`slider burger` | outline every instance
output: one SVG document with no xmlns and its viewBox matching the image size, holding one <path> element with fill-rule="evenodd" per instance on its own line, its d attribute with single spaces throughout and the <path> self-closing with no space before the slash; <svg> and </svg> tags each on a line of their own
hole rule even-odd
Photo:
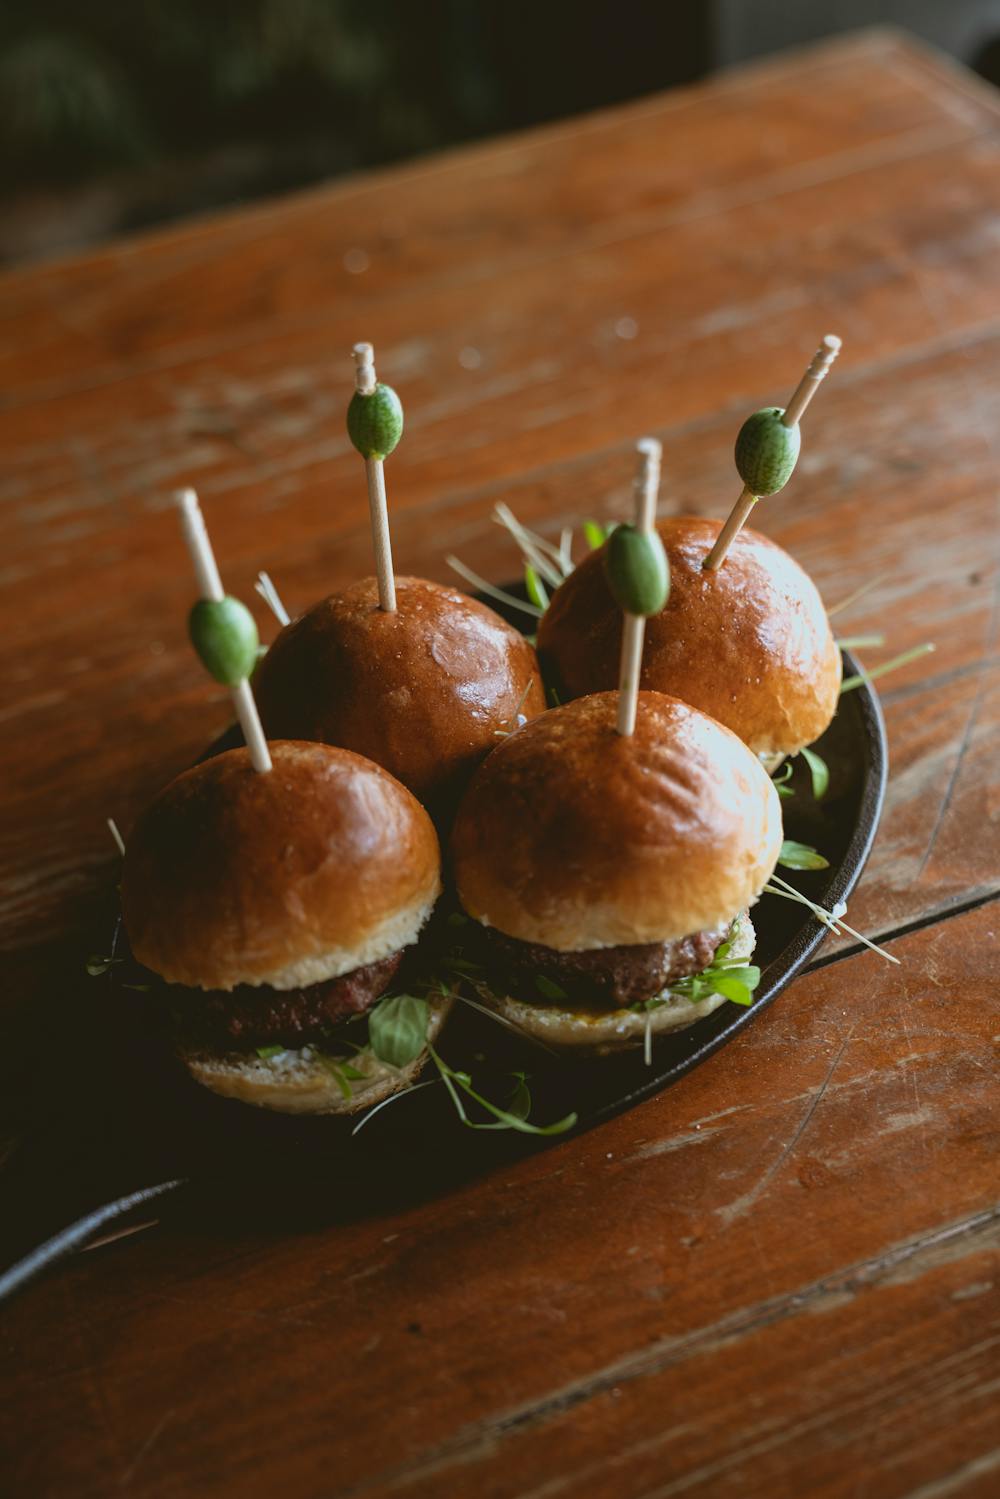
<svg viewBox="0 0 1000 1499">
<path fill-rule="evenodd" d="M 501 1016 L 532 1036 L 557 1046 L 607 1051 L 692 1023 L 731 997 L 748 1003 L 759 974 L 746 966 L 756 941 L 748 910 L 774 869 L 782 841 L 780 800 L 761 763 L 735 735 L 696 709 L 662 693 L 645 691 L 638 694 L 636 725 L 631 737 L 616 733 L 618 693 L 599 693 L 548 712 L 504 740 L 475 775 L 458 812 L 452 842 L 457 893 L 471 921 L 489 989 L 479 991 Z"/>
<path fill-rule="evenodd" d="M 499 736 L 544 710 L 545 698 L 534 648 L 493 610 L 452 588 L 416 578 L 397 577 L 395 612 L 380 609 L 377 581 L 370 577 L 321 600 L 281 631 L 263 659 L 253 684 L 267 737 L 320 741 L 350 749 L 382 765 L 438 816 L 447 822 L 474 768 L 497 743 Z"/>
<path fill-rule="evenodd" d="M 722 527 L 720 521 L 675 516 L 657 524 L 669 564 L 670 594 L 664 609 L 647 619 L 640 686 L 683 699 L 730 729 L 771 769 L 820 737 L 836 712 L 841 680 L 841 659 L 817 587 L 788 553 L 761 534 L 744 528 L 735 538 L 719 571 L 706 571 L 702 565 Z M 602 548 L 590 554 L 554 593 L 537 633 L 539 652 L 564 700 L 612 688 L 617 680 L 622 623 L 621 613 L 606 580 Z"/>
<path fill-rule="evenodd" d="M 290 1113 L 346 1113 L 366 1107 L 409 1083 L 425 1053 L 396 1068 L 379 1060 L 370 1047 L 366 1016 L 394 984 L 406 951 L 416 943 L 440 892 L 440 854 L 434 826 L 415 798 L 382 768 L 347 750 L 309 743 L 271 743 L 272 771 L 259 775 L 242 747 L 206 760 L 173 780 L 141 815 L 126 849 L 122 886 L 123 918 L 135 959 L 154 975 L 153 984 L 173 1015 L 178 1053 L 198 1082 L 227 1097 Z M 427 1037 L 432 1042 L 446 1017 L 446 1003 L 431 998 Z"/>
</svg>

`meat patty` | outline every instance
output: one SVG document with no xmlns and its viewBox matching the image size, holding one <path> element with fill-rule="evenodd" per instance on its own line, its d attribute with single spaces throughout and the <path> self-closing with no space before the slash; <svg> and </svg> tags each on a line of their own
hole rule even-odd
<svg viewBox="0 0 1000 1499">
<path fill-rule="evenodd" d="M 513 996 L 536 1003 L 553 1002 L 556 996 L 545 992 L 546 983 L 557 985 L 571 1003 L 605 1009 L 633 1005 L 660 993 L 670 982 L 705 970 L 730 929 L 728 924 L 665 943 L 626 945 L 576 951 L 562 951 L 512 938 L 492 928 L 483 928 L 484 956 L 490 981 L 495 985 L 494 971 L 502 976 Z"/>
<path fill-rule="evenodd" d="M 240 1050 L 275 1044 L 295 1048 L 328 1039 L 336 1024 L 367 1011 L 388 988 L 403 959 L 402 950 L 375 963 L 360 967 L 346 974 L 307 987 L 279 990 L 266 986 L 240 986 L 230 991 L 206 991 L 170 986 L 167 998 L 185 1039 L 198 1040 L 207 1045 Z"/>
</svg>

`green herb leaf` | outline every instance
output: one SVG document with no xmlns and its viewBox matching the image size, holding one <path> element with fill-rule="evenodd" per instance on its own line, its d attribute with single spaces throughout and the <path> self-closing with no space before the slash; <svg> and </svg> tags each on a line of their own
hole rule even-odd
<svg viewBox="0 0 1000 1499">
<path fill-rule="evenodd" d="M 257 1056 L 263 1060 L 268 1061 L 275 1057 L 284 1053 L 288 1049 L 279 1045 L 270 1045 L 256 1048 Z"/>
<path fill-rule="evenodd" d="M 566 992 L 556 983 L 543 974 L 536 974 L 534 980 L 536 989 L 547 999 L 555 1001 L 564 1001 L 568 998 Z"/>
<path fill-rule="evenodd" d="M 113 967 L 123 962 L 123 958 L 98 955 L 92 955 L 86 960 L 85 969 L 88 975 L 92 977 L 100 976 L 107 972 Z"/>
<path fill-rule="evenodd" d="M 531 1109 L 531 1095 L 527 1083 L 527 1075 L 523 1072 L 515 1072 L 513 1076 L 515 1080 L 515 1087 L 507 1106 L 507 1112 L 514 1117 L 524 1121 L 528 1119 Z"/>
<path fill-rule="evenodd" d="M 337 1064 L 344 1078 L 350 1081 L 362 1081 L 366 1080 L 367 1074 L 359 1070 L 350 1063 L 342 1059 L 338 1059 Z"/>
<path fill-rule="evenodd" d="M 352 1090 L 343 1068 L 337 1061 L 317 1053 L 316 1060 L 334 1079 L 343 1097 L 349 1101 L 352 1097 Z"/>
<path fill-rule="evenodd" d="M 524 575 L 525 587 L 530 601 L 543 611 L 548 608 L 549 596 L 541 579 L 535 568 L 528 563 L 524 569 Z"/>
<path fill-rule="evenodd" d="M 753 991 L 742 983 L 734 973 L 733 975 L 719 975 L 714 978 L 712 986 L 715 992 L 720 994 L 735 1003 L 747 1006 L 752 1003 Z"/>
<path fill-rule="evenodd" d="M 429 1053 L 443 1080 L 462 1123 L 474 1130 L 486 1131 L 500 1129 L 510 1129 L 533 1135 L 550 1136 L 566 1132 L 576 1124 L 578 1116 L 574 1112 L 552 1125 L 543 1127 L 531 1124 L 520 1111 L 526 1107 L 530 1110 L 530 1094 L 523 1074 L 515 1074 L 516 1085 L 510 1108 L 502 1109 L 484 1097 L 473 1088 L 468 1074 L 452 1070 L 432 1047 L 428 1046 Z M 490 1124 L 470 1121 L 458 1091 L 459 1087 L 472 1100 L 494 1117 L 497 1122 Z"/>
<path fill-rule="evenodd" d="M 829 867 L 829 861 L 820 854 L 816 849 L 793 840 L 785 840 L 782 844 L 778 862 L 783 867 L 804 870 L 819 870 Z"/>
<path fill-rule="evenodd" d="M 369 1036 L 373 1052 L 380 1060 L 395 1068 L 405 1067 L 419 1056 L 427 1041 L 429 1010 L 427 1000 L 413 995 L 404 994 L 383 997 L 369 1013 Z"/>
<path fill-rule="evenodd" d="M 794 795 L 793 789 L 787 785 L 793 773 L 791 762 L 787 760 L 780 775 L 772 776 L 772 782 L 780 798 L 787 798 Z"/>
<path fill-rule="evenodd" d="M 799 752 L 808 766 L 811 774 L 813 794 L 816 800 L 821 800 L 827 792 L 829 785 L 829 770 L 827 764 L 818 753 L 808 748 L 804 748 Z"/>
<path fill-rule="evenodd" d="M 588 546 L 591 551 L 599 549 L 605 542 L 607 533 L 602 525 L 592 520 L 588 520 L 583 523 L 584 536 Z"/>
</svg>

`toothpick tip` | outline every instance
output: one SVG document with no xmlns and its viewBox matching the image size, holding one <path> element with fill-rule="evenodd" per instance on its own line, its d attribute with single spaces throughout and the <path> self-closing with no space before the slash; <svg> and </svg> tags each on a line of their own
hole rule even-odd
<svg viewBox="0 0 1000 1499">
<path fill-rule="evenodd" d="M 376 377 L 374 363 L 374 352 L 372 344 L 368 342 L 360 342 L 353 346 L 352 353 L 355 363 L 356 390 L 362 395 L 368 396 L 373 393 L 376 387 Z"/>
<path fill-rule="evenodd" d="M 199 508 L 199 503 L 196 491 L 190 487 L 178 488 L 173 493 L 173 501 L 180 510 L 190 512 Z"/>
<path fill-rule="evenodd" d="M 839 352 L 842 346 L 842 340 L 838 335 L 828 334 L 822 338 L 822 346 L 826 349 L 834 353 Z"/>
<path fill-rule="evenodd" d="M 654 458 L 658 458 L 662 456 L 662 443 L 654 437 L 650 436 L 646 436 L 639 439 L 637 443 L 637 451 L 645 457 Z"/>
</svg>

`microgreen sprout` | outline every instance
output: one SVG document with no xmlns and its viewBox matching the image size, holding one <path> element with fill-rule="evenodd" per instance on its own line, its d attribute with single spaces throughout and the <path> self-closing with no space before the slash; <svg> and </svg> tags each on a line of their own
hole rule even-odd
<svg viewBox="0 0 1000 1499">
<path fill-rule="evenodd" d="M 507 737 L 527 721 L 522 711 L 532 686 L 532 681 L 530 677 L 525 686 L 514 712 L 503 728 L 498 729 L 494 731 L 495 737 Z"/>
<path fill-rule="evenodd" d="M 776 874 L 772 874 L 771 879 L 762 892 L 796 902 L 809 908 L 819 921 L 836 934 L 841 935 L 845 933 L 854 937 L 864 945 L 891 963 L 899 965 L 900 960 L 847 924 L 843 919 L 847 907 L 842 904 L 830 911 L 812 901 Z"/>
<path fill-rule="evenodd" d="M 490 583 L 464 564 L 456 556 L 449 554 L 445 559 L 449 566 L 480 593 L 510 607 L 536 618 L 540 618 L 545 611 L 538 606 L 519 598 Z"/>
<path fill-rule="evenodd" d="M 454 997 L 464 1004 L 526 1041 L 530 1042 L 552 1055 L 556 1053 L 538 1038 L 525 1031 L 512 1021 L 495 1010 L 463 993 L 457 991 Z"/>
<path fill-rule="evenodd" d="M 845 649 L 876 648 L 885 645 L 885 636 L 880 633 L 870 633 L 851 636 L 837 637 L 836 644 L 841 650 Z"/>
<path fill-rule="evenodd" d="M 696 1003 L 715 992 L 741 1005 L 749 1005 L 760 980 L 761 972 L 759 967 L 731 957 L 735 924 L 729 936 L 716 950 L 710 965 L 699 973 L 671 981 L 667 990 L 662 994 L 638 1003 L 633 1008 L 649 1012 L 670 1003 L 674 999 L 680 997 Z"/>
<path fill-rule="evenodd" d="M 349 1101 L 353 1097 L 352 1082 L 365 1080 L 366 1075 L 354 1067 L 344 1059 L 327 1056 L 316 1052 L 315 1058 L 319 1065 L 332 1076 L 345 1100 Z"/>
<path fill-rule="evenodd" d="M 290 617 L 271 578 L 267 572 L 263 571 L 258 574 L 254 586 L 255 590 L 268 606 L 282 627 L 286 626 L 290 621 Z"/>
<path fill-rule="evenodd" d="M 804 870 L 819 870 L 829 867 L 829 861 L 812 847 L 792 840 L 784 840 L 781 846 L 778 862 L 782 867 Z"/>
<path fill-rule="evenodd" d="M 525 566 L 524 572 L 525 587 L 529 598 L 543 613 L 549 606 L 549 596 L 543 583 L 536 569 L 529 564 Z"/>
<path fill-rule="evenodd" d="M 496 523 L 508 531 L 518 545 L 526 564 L 536 569 L 543 579 L 553 587 L 557 587 L 574 569 L 571 557 L 567 555 L 568 549 L 558 547 L 537 533 L 532 531 L 521 523 L 506 504 L 498 503 L 494 508 L 493 517 Z"/>
<path fill-rule="evenodd" d="M 840 691 L 842 695 L 866 683 L 870 683 L 892 671 L 934 651 L 936 646 L 931 642 L 927 642 L 913 648 L 869 670 L 864 668 L 858 673 L 843 679 Z"/>
<path fill-rule="evenodd" d="M 773 777 L 772 782 L 780 798 L 792 797 L 794 793 L 793 789 L 787 784 L 791 778 L 793 771 L 791 761 L 786 761 L 780 774 Z"/>
<path fill-rule="evenodd" d="M 531 1135 L 550 1136 L 566 1132 L 576 1124 L 578 1116 L 575 1112 L 548 1126 L 539 1126 L 528 1122 L 532 1102 L 526 1074 L 520 1072 L 514 1073 L 515 1087 L 506 1109 L 494 1104 L 474 1089 L 470 1075 L 451 1068 L 432 1047 L 428 1046 L 430 1056 L 444 1082 L 461 1122 L 471 1129 L 485 1131 L 510 1129 Z M 494 1123 L 477 1122 L 469 1118 L 459 1091 L 494 1117 Z"/>
<path fill-rule="evenodd" d="M 92 977 L 100 976 L 106 973 L 112 968 L 123 963 L 124 959 L 120 957 L 97 955 L 90 955 L 86 961 L 85 968 L 88 975 Z"/>
<path fill-rule="evenodd" d="M 822 800 L 828 790 L 830 776 L 828 766 L 822 757 L 814 750 L 805 747 L 799 752 L 805 761 L 810 771 L 813 795 L 816 800 Z"/>
<path fill-rule="evenodd" d="M 599 549 L 607 539 L 608 532 L 606 528 L 592 520 L 588 520 L 583 523 L 583 531 L 586 542 L 591 551 Z"/>
<path fill-rule="evenodd" d="M 849 608 L 863 596 L 890 578 L 891 574 L 885 573 L 868 580 L 847 596 L 826 610 L 828 618 Z"/>
<path fill-rule="evenodd" d="M 406 1088 L 390 1094 L 378 1102 L 362 1116 L 351 1131 L 352 1137 L 358 1133 L 376 1114 L 389 1105 L 400 1100 L 421 1089 L 431 1086 L 436 1086 L 442 1079 L 434 1078 L 414 1084 Z"/>
</svg>

